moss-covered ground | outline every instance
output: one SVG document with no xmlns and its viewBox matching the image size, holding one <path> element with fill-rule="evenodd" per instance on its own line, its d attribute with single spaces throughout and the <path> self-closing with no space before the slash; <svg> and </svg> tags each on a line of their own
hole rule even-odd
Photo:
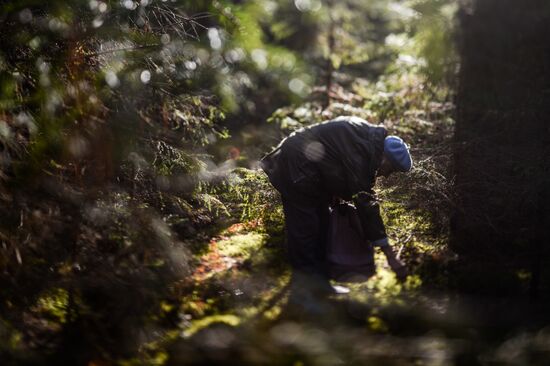
<svg viewBox="0 0 550 366">
<path fill-rule="evenodd" d="M 350 295 L 330 297 L 313 307 L 313 313 L 294 313 L 288 305 L 290 272 L 282 245 L 283 218 L 279 204 L 275 205 L 274 211 L 263 212 L 259 218 L 234 223 L 211 238 L 207 250 L 200 253 L 191 278 L 183 284 L 185 296 L 178 311 L 181 318 L 179 333 L 171 349 L 173 362 L 220 362 L 235 351 L 239 364 L 271 363 L 294 364 L 372 363 L 377 364 L 446 364 L 453 356 L 456 340 L 445 337 L 442 333 L 430 332 L 435 323 L 441 322 L 448 309 L 449 297 L 438 298 L 430 292 L 445 287 L 443 269 L 445 260 L 443 232 L 434 228 L 430 215 L 421 208 L 411 208 L 407 196 L 402 193 L 394 194 L 389 186 L 381 185 L 379 191 L 383 203 L 382 210 L 390 236 L 402 258 L 409 266 L 410 274 L 405 282 L 400 283 L 388 267 L 382 254 L 376 253 L 376 274 L 364 283 L 345 284 L 351 288 Z M 246 171 L 247 177 L 253 176 L 258 180 L 267 180 L 261 171 Z M 195 345 L 208 351 L 197 355 Z M 272 220 L 267 224 L 262 215 L 270 215 Z M 190 353 L 182 352 L 186 348 Z"/>
<path fill-rule="evenodd" d="M 521 301 L 491 297 L 472 297 L 459 293 L 460 281 L 472 288 L 481 283 L 498 287 L 501 279 L 478 263 L 468 265 L 449 249 L 449 223 L 454 199 L 451 188 L 453 179 L 449 172 L 452 128 L 452 104 L 430 100 L 416 79 L 386 80 L 396 92 L 388 94 L 384 85 L 353 87 L 355 106 L 336 101 L 324 112 L 314 103 L 280 109 L 272 115 L 270 129 L 283 136 L 301 126 L 349 112 L 367 118 L 374 123 L 383 123 L 390 133 L 401 136 L 410 144 L 415 166 L 411 174 L 398 174 L 378 181 L 376 188 L 390 241 L 410 272 L 405 281 L 399 282 L 388 266 L 382 253 L 375 252 L 376 273 L 365 282 L 349 284 L 350 294 L 302 299 L 299 290 L 290 294 L 289 283 L 291 273 L 284 250 L 284 218 L 279 195 L 261 170 L 253 169 L 254 151 L 266 151 L 271 143 L 245 151 L 235 165 L 248 167 L 233 168 L 220 179 L 200 182 L 191 200 L 166 192 L 157 197 L 166 216 L 149 224 L 139 214 L 145 207 L 128 210 L 131 197 L 115 196 L 119 224 L 110 231 L 122 245 L 143 238 L 143 259 L 148 265 L 146 274 L 155 273 L 165 264 L 154 259 L 147 238 L 152 237 L 169 244 L 168 237 L 182 239 L 162 248 L 169 253 L 167 258 L 182 267 L 160 289 L 150 285 L 144 287 L 148 292 L 127 300 L 129 311 L 153 293 L 162 300 L 146 312 L 152 315 L 146 324 L 140 325 L 140 334 L 128 338 L 139 340 L 139 356 L 119 357 L 115 360 L 106 355 L 92 357 L 89 365 L 118 364 L 123 365 L 246 364 L 300 365 L 544 365 L 548 355 L 550 334 L 542 325 L 548 317 L 546 310 Z M 75 322 L 71 310 L 79 300 L 61 286 L 41 294 L 25 316 L 26 332 L 12 331 L 6 341 L 9 347 L 25 344 L 45 349 L 60 347 L 57 340 L 65 324 Z M 136 238 L 124 237 L 123 225 L 139 228 Z M 66 266 L 59 269 L 70 274 L 74 267 Z M 90 312 L 90 319 L 107 323 Z M 78 325 L 88 329 L 94 327 L 91 322 Z M 302 307 L 296 307 L 296 295 Z"/>
<path fill-rule="evenodd" d="M 452 126 L 452 105 L 417 98 L 419 94 L 411 87 L 397 94 L 390 109 L 384 93 L 377 96 L 376 103 L 368 97 L 360 111 L 376 122 L 384 115 L 384 123 L 390 132 L 401 136 L 412 145 L 415 167 L 410 175 L 398 175 L 378 181 L 376 189 L 382 203 L 382 213 L 392 244 L 409 269 L 409 275 L 403 283 L 398 281 L 379 252 L 375 253 L 376 273 L 364 283 L 345 284 L 352 289 L 348 295 L 331 295 L 324 299 L 314 299 L 309 306 L 297 310 L 290 302 L 289 286 L 290 270 L 284 254 L 284 220 L 278 195 L 262 171 L 239 168 L 228 177 L 227 184 L 209 191 L 225 204 L 228 218 L 220 231 L 214 234 L 196 255 L 192 275 L 180 283 L 177 290 L 182 295 L 174 309 L 170 309 L 179 319 L 178 328 L 165 340 L 169 364 L 245 364 L 334 365 L 473 365 L 528 364 L 543 364 L 548 337 L 544 330 L 520 326 L 525 304 L 516 302 L 501 302 L 458 295 L 450 281 L 449 271 L 456 265 L 457 257 L 448 247 L 449 218 L 453 200 L 451 189 L 452 179 L 448 172 Z M 298 109 L 281 110 L 273 116 L 274 120 L 300 126 L 303 112 Z M 333 110 L 323 112 L 324 119 L 341 112 L 336 104 Z M 309 105 L 300 109 L 309 110 L 308 118 L 319 118 Z M 357 93 L 369 94 L 360 88 Z"/>
<path fill-rule="evenodd" d="M 204 189 L 224 203 L 228 217 L 223 228 L 211 238 L 196 254 L 196 263 L 191 276 L 180 284 L 179 292 L 184 295 L 175 311 L 180 319 L 178 333 L 170 343 L 170 356 L 173 364 L 192 362 L 220 363 L 233 357 L 237 364 L 365 364 L 446 364 L 458 351 L 455 343 L 461 343 L 432 329 L 448 311 L 449 297 L 436 295 L 446 286 L 445 265 L 453 258 L 446 248 L 447 236 L 446 222 L 432 209 L 435 203 L 426 202 L 433 195 L 444 194 L 446 161 L 427 147 L 432 141 L 424 141 L 424 137 L 439 133 L 439 146 L 449 138 L 452 125 L 448 120 L 448 105 L 432 103 L 428 112 L 415 111 L 387 121 L 390 132 L 397 133 L 413 144 L 413 153 L 419 161 L 411 178 L 399 177 L 380 181 L 376 188 L 382 203 L 382 213 L 393 245 L 407 265 L 410 273 L 406 280 L 400 283 L 388 266 L 382 253 L 375 253 L 376 273 L 364 283 L 345 284 L 351 288 L 350 294 L 318 300 L 308 309 L 298 312 L 289 305 L 289 288 L 290 270 L 284 252 L 284 220 L 279 197 L 262 171 L 239 168 L 229 176 L 225 185 Z M 274 116 L 274 122 L 300 119 L 304 109 L 309 111 L 311 123 L 317 113 L 307 105 L 301 108 L 278 111 Z M 356 108 L 376 121 L 377 115 L 372 110 Z M 329 113 L 341 114 L 337 103 Z M 378 110 L 387 109 L 383 101 L 378 100 Z M 418 186 L 425 190 L 418 193 Z"/>
</svg>

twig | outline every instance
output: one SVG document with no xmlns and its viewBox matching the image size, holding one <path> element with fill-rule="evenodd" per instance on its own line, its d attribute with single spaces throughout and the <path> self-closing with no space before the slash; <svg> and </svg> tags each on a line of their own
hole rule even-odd
<svg viewBox="0 0 550 366">
<path fill-rule="evenodd" d="M 160 44 L 154 44 L 150 45 L 146 45 L 136 46 L 130 47 L 120 48 L 92 53 L 86 54 L 82 56 L 85 58 L 89 58 L 117 52 L 129 51 L 133 51 L 142 49 L 146 49 L 153 48 L 161 46 Z"/>
</svg>

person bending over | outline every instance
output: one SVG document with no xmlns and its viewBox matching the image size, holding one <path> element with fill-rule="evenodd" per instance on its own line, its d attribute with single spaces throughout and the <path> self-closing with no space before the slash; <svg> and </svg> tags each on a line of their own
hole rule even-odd
<svg viewBox="0 0 550 366">
<path fill-rule="evenodd" d="M 387 259 L 389 265 L 400 279 L 406 276 L 405 266 L 397 258 L 389 243 L 384 224 L 380 215 L 380 209 L 373 190 L 376 177 L 389 175 L 394 172 L 409 172 L 412 167 L 412 160 L 407 145 L 398 136 L 389 136 L 386 128 L 371 124 L 361 118 L 341 116 L 332 120 L 319 123 L 295 131 L 284 140 L 261 160 L 261 166 L 272 184 L 281 194 L 285 219 L 287 242 L 287 250 L 291 267 L 293 271 L 291 283 L 315 287 L 329 293 L 334 291 L 329 282 L 326 253 L 326 245 L 330 203 L 336 198 L 353 201 L 357 209 L 366 240 L 381 248 Z"/>
</svg>

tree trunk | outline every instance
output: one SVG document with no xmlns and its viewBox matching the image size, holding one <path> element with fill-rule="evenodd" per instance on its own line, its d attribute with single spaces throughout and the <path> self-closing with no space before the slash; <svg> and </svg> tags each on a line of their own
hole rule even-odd
<svg viewBox="0 0 550 366">
<path fill-rule="evenodd" d="M 323 103 L 323 109 L 327 109 L 331 103 L 331 92 L 333 84 L 333 80 L 334 68 L 332 57 L 335 51 L 335 22 L 334 18 L 332 14 L 333 6 L 332 0 L 329 0 L 327 6 L 328 4 L 328 9 L 330 21 L 329 22 L 329 27 L 327 36 L 328 42 L 328 54 L 326 62 L 326 67 L 325 71 L 326 77 L 326 90 L 325 99 Z"/>
<path fill-rule="evenodd" d="M 531 287 L 539 285 L 543 250 L 548 244 L 549 213 L 550 161 L 550 36 L 550 2 L 541 0 L 476 0 L 470 10 L 462 9 L 460 17 L 462 31 L 460 48 L 461 66 L 457 96 L 457 119 L 455 135 L 454 168 L 459 207 L 453 218 L 451 228 L 453 250 L 470 258 L 495 258 L 501 268 L 526 269 L 532 276 Z"/>
</svg>

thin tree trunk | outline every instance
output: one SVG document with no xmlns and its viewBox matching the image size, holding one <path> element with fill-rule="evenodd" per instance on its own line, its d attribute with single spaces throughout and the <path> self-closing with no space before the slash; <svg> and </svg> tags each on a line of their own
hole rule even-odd
<svg viewBox="0 0 550 366">
<path fill-rule="evenodd" d="M 326 74 L 326 90 L 325 99 L 323 105 L 323 109 L 327 109 L 331 103 L 331 92 L 333 84 L 334 67 L 332 57 L 335 51 L 335 23 L 334 18 L 332 14 L 333 8 L 333 2 L 329 0 L 328 5 L 328 10 L 330 19 L 329 23 L 328 36 L 328 53 L 325 72 Z"/>
</svg>

